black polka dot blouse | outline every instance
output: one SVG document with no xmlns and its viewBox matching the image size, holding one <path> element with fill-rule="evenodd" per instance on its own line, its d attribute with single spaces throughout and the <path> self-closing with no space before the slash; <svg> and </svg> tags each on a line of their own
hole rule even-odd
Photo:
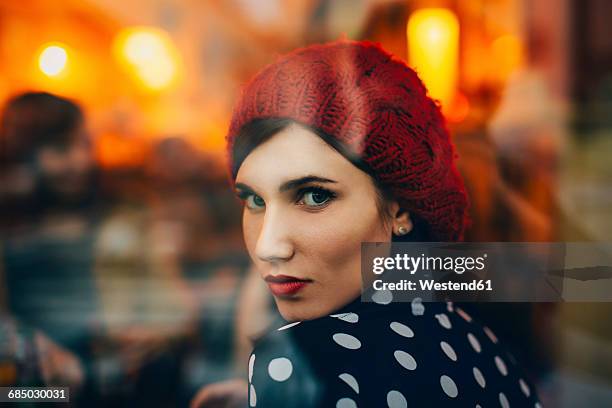
<svg viewBox="0 0 612 408">
<path fill-rule="evenodd" d="M 248 363 L 249 406 L 270 408 L 279 407 L 393 408 L 414 407 L 530 407 L 541 408 L 534 387 L 528 380 L 514 358 L 504 350 L 495 334 L 452 303 L 363 303 L 358 299 L 333 314 L 314 320 L 290 323 L 274 329 L 257 341 Z"/>
</svg>

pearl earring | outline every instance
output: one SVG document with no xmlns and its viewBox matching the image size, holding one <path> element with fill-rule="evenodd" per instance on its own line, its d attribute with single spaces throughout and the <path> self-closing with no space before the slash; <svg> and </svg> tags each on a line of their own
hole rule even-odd
<svg viewBox="0 0 612 408">
<path fill-rule="evenodd" d="M 406 227 L 402 226 L 401 225 L 398 229 L 398 235 L 406 235 L 408 233 L 408 229 Z"/>
</svg>

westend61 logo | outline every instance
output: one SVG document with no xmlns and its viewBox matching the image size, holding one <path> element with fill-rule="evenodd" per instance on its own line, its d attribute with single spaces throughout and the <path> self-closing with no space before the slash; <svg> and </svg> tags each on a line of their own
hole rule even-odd
<svg viewBox="0 0 612 408">
<path fill-rule="evenodd" d="M 467 271 L 483 271 L 486 267 L 485 262 L 488 256 L 485 252 L 482 256 L 475 257 L 471 256 L 456 257 L 426 256 L 422 254 L 416 257 L 405 254 L 396 254 L 395 257 L 377 257 L 373 258 L 373 266 L 372 270 L 374 274 L 379 275 L 388 270 L 406 271 L 412 275 L 419 271 L 427 272 L 428 271 L 453 272 L 460 275 Z"/>
</svg>

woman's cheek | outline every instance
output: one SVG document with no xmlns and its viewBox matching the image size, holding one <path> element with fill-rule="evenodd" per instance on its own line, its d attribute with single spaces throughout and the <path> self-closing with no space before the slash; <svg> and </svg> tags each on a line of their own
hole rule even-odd
<svg viewBox="0 0 612 408">
<path fill-rule="evenodd" d="M 308 213 L 304 212 L 296 217 L 300 219 L 298 229 L 301 241 L 310 243 L 309 247 L 316 246 L 327 247 L 336 243 L 336 242 L 345 240 L 350 237 L 351 226 L 349 220 L 344 213 L 335 208 L 330 208 L 319 213 Z"/>
<path fill-rule="evenodd" d="M 249 254 L 252 260 L 256 262 L 256 258 L 255 249 L 257 244 L 257 240 L 261 229 L 261 222 L 254 215 L 249 213 L 247 209 L 243 209 L 243 236 L 246 247 Z"/>
<path fill-rule="evenodd" d="M 311 213 L 301 223 L 299 240 L 302 248 L 307 249 L 310 254 L 316 261 L 339 266 L 347 263 L 352 259 L 360 259 L 361 241 L 367 241 L 366 232 L 372 229 L 371 222 L 372 214 L 365 208 L 365 213 L 357 210 L 346 201 L 342 207 L 338 206 L 331 211 L 320 213 L 315 219 Z"/>
</svg>

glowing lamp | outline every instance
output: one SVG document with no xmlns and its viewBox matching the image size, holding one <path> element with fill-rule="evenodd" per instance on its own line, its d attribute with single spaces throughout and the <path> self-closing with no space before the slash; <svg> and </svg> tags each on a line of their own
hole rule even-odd
<svg viewBox="0 0 612 408">
<path fill-rule="evenodd" d="M 162 90 L 171 86 L 176 80 L 178 73 L 179 58 L 178 53 L 170 38 L 164 31 L 150 27 L 134 27 L 126 29 L 119 33 L 115 42 L 115 52 L 118 58 L 139 81 L 146 88 L 152 90 Z"/>
<path fill-rule="evenodd" d="M 46 75 L 50 77 L 57 77 L 65 71 L 68 59 L 68 54 L 65 48 L 60 45 L 49 45 L 44 47 L 39 56 L 38 61 L 39 69 Z"/>
<path fill-rule="evenodd" d="M 457 88 L 458 66 L 459 32 L 459 25 L 458 20 L 454 13 L 447 9 L 433 8 L 417 10 L 409 18 L 407 26 L 408 48 L 409 63 L 416 70 L 428 89 L 430 96 L 440 101 L 443 108 L 449 105 L 453 99 Z"/>
</svg>

